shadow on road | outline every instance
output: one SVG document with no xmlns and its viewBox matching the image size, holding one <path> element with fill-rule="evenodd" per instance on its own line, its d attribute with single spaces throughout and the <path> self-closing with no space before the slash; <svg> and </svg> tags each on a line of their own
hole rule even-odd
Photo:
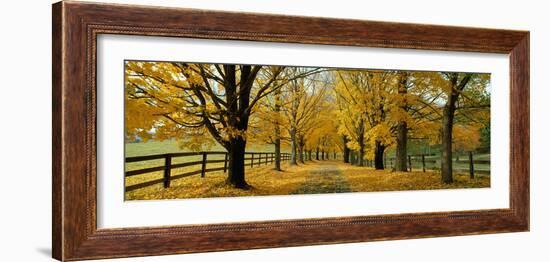
<svg viewBox="0 0 550 262">
<path fill-rule="evenodd" d="M 304 184 L 290 194 L 312 194 L 333 193 L 337 193 L 352 192 L 351 188 L 349 184 L 345 178 L 341 173 L 337 166 L 333 165 L 320 165 L 319 168 L 312 170 L 308 175 Z"/>
</svg>

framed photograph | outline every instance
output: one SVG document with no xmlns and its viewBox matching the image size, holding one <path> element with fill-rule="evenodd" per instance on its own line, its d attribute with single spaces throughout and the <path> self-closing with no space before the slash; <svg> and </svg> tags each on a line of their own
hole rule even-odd
<svg viewBox="0 0 550 262">
<path fill-rule="evenodd" d="M 53 257 L 61 261 L 339 243 L 525 231 L 529 231 L 529 32 L 507 30 L 211 11 L 187 9 L 74 2 L 54 3 L 53 9 Z"/>
</svg>

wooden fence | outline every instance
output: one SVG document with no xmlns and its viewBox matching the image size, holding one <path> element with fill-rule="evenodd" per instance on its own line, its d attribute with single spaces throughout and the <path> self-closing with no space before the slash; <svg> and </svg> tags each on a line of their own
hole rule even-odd
<svg viewBox="0 0 550 262">
<path fill-rule="evenodd" d="M 133 170 L 125 171 L 125 177 L 129 177 L 139 175 L 161 171 L 163 171 L 163 177 L 145 182 L 124 187 L 127 192 L 162 183 L 165 189 L 169 187 L 172 180 L 178 179 L 190 176 L 197 175 L 205 177 L 206 173 L 220 171 L 227 172 L 228 164 L 228 153 L 219 151 L 221 152 L 188 152 L 161 154 L 144 156 L 128 157 L 125 160 L 126 163 L 131 163 L 155 160 L 165 160 L 163 165 Z M 269 152 L 245 152 L 245 166 L 252 167 L 269 164 L 275 162 L 275 153 Z M 199 157 L 200 161 L 191 161 L 179 163 L 173 163 L 173 158 L 184 158 L 186 157 Z M 172 174 L 172 170 L 187 167 L 201 167 L 195 170 L 188 171 L 178 174 Z M 280 153 L 281 161 L 286 161 L 290 160 L 290 153 Z M 219 166 L 223 162 L 223 166 L 212 167 L 208 168 L 208 164 L 215 164 L 216 162 Z M 218 156 L 219 159 L 208 159 L 210 156 Z"/>
<path fill-rule="evenodd" d="M 490 166 L 490 160 L 475 160 L 473 157 L 473 153 L 469 151 L 467 160 L 463 160 L 453 161 L 453 171 L 468 173 L 473 177 L 474 173 L 479 174 L 490 175 L 490 169 L 476 169 L 476 166 Z M 422 154 L 418 155 L 408 155 L 408 168 L 411 172 L 413 168 L 420 169 L 424 172 L 427 170 L 440 170 L 440 160 L 427 158 L 435 155 Z M 392 158 L 385 158 L 385 166 L 388 167 L 388 161 L 390 168 L 394 168 L 395 158 L 391 157 Z M 468 168 L 461 168 L 460 165 L 464 165 Z"/>
</svg>

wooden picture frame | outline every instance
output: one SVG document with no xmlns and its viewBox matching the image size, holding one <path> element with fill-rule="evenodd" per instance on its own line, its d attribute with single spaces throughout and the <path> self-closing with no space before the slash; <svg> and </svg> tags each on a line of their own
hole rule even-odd
<svg viewBox="0 0 550 262">
<path fill-rule="evenodd" d="M 210 11 L 186 9 L 73 2 L 60 2 L 53 5 L 53 121 L 53 189 L 53 257 L 62 261 L 230 250 L 400 239 L 529 231 L 529 31 L 519 31 L 335 19 Z M 451 51 L 461 51 L 508 54 L 510 59 L 510 206 L 506 209 L 365 216 L 199 225 L 112 229 L 98 229 L 96 224 L 96 42 L 98 34 L 160 36 L 316 44 Z"/>
</svg>

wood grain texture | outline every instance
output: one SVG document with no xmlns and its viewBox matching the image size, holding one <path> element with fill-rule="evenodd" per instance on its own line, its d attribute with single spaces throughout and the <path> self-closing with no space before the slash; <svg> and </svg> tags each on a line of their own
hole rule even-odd
<svg viewBox="0 0 550 262">
<path fill-rule="evenodd" d="M 63 229 L 62 227 L 63 219 L 62 211 L 63 196 L 62 183 L 61 156 L 62 152 L 61 147 L 62 136 L 61 117 L 61 104 L 62 97 L 61 93 L 62 87 L 62 49 L 63 37 L 61 29 L 62 28 L 61 5 L 54 5 L 52 9 L 52 63 L 52 156 L 54 156 L 52 159 L 52 222 L 52 256 L 57 258 L 61 257 L 63 240 L 62 233 Z"/>
<path fill-rule="evenodd" d="M 366 21 L 221 12 L 199 10 L 71 2 L 60 2 L 53 5 L 53 90 L 52 94 L 53 158 L 52 168 L 53 174 L 53 257 L 62 261 L 89 259 L 259 248 L 429 237 L 524 231 L 529 230 L 529 32 L 517 31 Z M 117 34 L 277 42 L 433 50 L 502 53 L 510 55 L 511 119 L 510 208 L 506 209 L 434 213 L 424 213 L 258 222 L 176 226 L 145 228 L 97 229 L 96 222 L 96 60 L 96 43 L 98 34 Z"/>
</svg>

